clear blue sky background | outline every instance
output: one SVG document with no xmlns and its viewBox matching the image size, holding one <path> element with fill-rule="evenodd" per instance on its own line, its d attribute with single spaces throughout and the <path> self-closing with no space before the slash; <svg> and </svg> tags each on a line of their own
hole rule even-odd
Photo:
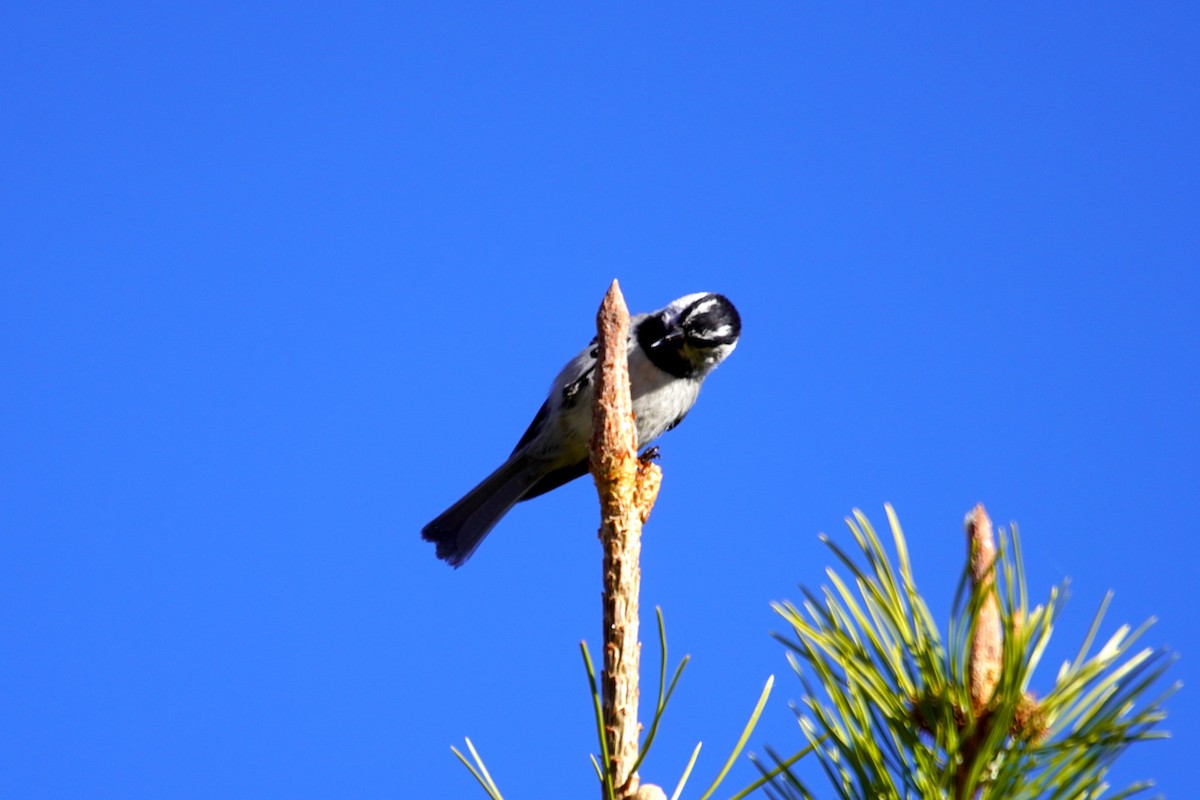
<svg viewBox="0 0 1200 800">
<path fill-rule="evenodd" d="M 963 559 L 962 516 L 977 500 L 1021 528 L 1035 595 L 1069 577 L 1073 594 L 1037 686 L 1044 692 L 1110 587 L 1116 594 L 1105 630 L 1159 616 L 1146 642 L 1180 652 L 1173 676 L 1195 684 L 1200 353 L 1200 11 L 1186 3 L 890 9 L 786 3 L 382 4 L 38 4 L 9 0 L 0 15 L 0 797 L 481 797 L 448 748 L 470 734 L 510 798 L 593 797 L 593 732 L 577 641 L 599 642 L 599 558 L 593 490 L 586 480 L 514 510 L 464 570 L 446 569 L 418 529 L 508 454 L 562 362 L 587 341 L 603 290 L 618 277 L 635 312 L 700 289 L 725 292 L 743 312 L 744 338 L 685 424 L 662 440 L 665 485 L 645 537 L 643 606 L 664 608 L 674 656 L 694 656 L 645 777 L 672 786 L 697 738 L 705 742 L 693 789 L 714 776 L 769 673 L 778 686 L 752 748 L 795 749 L 801 740 L 785 702 L 799 698 L 767 604 L 820 584 L 830 557 L 815 538 L 821 530 L 847 541 L 841 518 L 859 506 L 881 527 L 890 501 L 905 524 L 921 585 L 944 620 Z M 1200 705 L 1189 685 L 1170 703 L 1173 739 L 1132 749 L 1114 779 L 1153 778 L 1173 798 L 1199 795 Z M 754 777 L 743 762 L 729 787 Z"/>
</svg>

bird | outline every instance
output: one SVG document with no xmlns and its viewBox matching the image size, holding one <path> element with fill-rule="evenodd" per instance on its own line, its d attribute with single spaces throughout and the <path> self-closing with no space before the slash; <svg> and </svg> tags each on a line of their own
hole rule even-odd
<svg viewBox="0 0 1200 800">
<path fill-rule="evenodd" d="M 504 463 L 422 529 L 422 539 L 436 544 L 436 556 L 457 569 L 470 558 L 484 538 L 516 503 L 538 497 L 587 473 L 598 346 L 596 338 L 565 366 L 552 383 L 548 396 Z M 722 294 L 702 292 L 685 295 L 657 311 L 635 315 L 630 320 L 627 354 L 633 410 L 639 450 L 680 423 L 696 402 L 703 380 L 735 349 L 741 333 L 741 319 L 734 305 Z"/>
</svg>

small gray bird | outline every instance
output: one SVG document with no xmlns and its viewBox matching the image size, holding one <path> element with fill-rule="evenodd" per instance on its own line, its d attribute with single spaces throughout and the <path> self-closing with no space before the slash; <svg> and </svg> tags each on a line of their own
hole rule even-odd
<svg viewBox="0 0 1200 800">
<path fill-rule="evenodd" d="M 543 494 L 587 473 L 592 425 L 593 377 L 597 356 L 597 343 L 595 339 L 563 368 L 552 385 L 548 397 L 506 461 L 466 495 L 422 529 L 422 538 L 437 544 L 436 556 L 457 568 L 471 556 L 486 535 L 516 503 Z M 697 292 L 680 298 L 657 312 L 632 316 L 628 344 L 628 360 L 632 399 L 639 449 L 680 423 L 694 404 L 704 378 L 735 349 L 741 330 L 740 314 L 723 295 Z"/>
</svg>

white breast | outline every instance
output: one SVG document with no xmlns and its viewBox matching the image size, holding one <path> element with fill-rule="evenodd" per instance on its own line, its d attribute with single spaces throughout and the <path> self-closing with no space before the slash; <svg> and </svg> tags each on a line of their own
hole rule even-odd
<svg viewBox="0 0 1200 800">
<path fill-rule="evenodd" d="M 687 412 L 698 398 L 700 380 L 675 378 L 657 368 L 647 359 L 631 336 L 628 358 L 632 396 L 639 449 L 647 445 Z M 553 421 L 529 447 L 529 451 L 559 465 L 574 464 L 587 458 L 592 429 L 592 407 L 594 396 L 594 377 L 572 400 L 568 408 L 563 405 L 562 388 L 593 368 L 595 363 L 586 349 L 568 364 L 555 381 L 550 400 L 554 407 L 550 416 Z"/>
</svg>

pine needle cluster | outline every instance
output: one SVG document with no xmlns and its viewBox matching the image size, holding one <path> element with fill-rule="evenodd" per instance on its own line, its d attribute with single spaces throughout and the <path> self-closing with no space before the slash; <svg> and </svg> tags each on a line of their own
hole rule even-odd
<svg viewBox="0 0 1200 800">
<path fill-rule="evenodd" d="M 1165 651 L 1134 647 L 1153 619 L 1134 629 L 1121 625 L 1096 651 L 1092 651 L 1109 601 L 1106 597 L 1074 659 L 1062 664 L 1049 690 L 1040 698 L 1030 689 L 1066 596 L 1062 588 L 1053 589 L 1045 603 L 1030 607 L 1016 528 L 988 552 L 980 537 L 970 538 L 969 563 L 959 587 L 947 636 L 942 636 L 916 586 L 903 534 L 892 508 L 887 508 L 896 560 L 895 565 L 863 513 L 846 520 L 861 556 L 857 561 L 826 537 L 822 537 L 843 569 L 827 568 L 828 583 L 819 594 L 806 590 L 800 606 L 785 602 L 773 606 L 791 628 L 791 635 L 778 635 L 806 692 L 796 714 L 811 752 L 832 790 L 820 796 L 877 800 L 895 798 L 995 799 L 1128 797 L 1150 788 L 1150 782 L 1135 783 L 1109 796 L 1107 778 L 1112 763 L 1131 743 L 1167 736 L 1156 728 L 1164 717 L 1163 702 L 1174 688 L 1152 695 L 1171 659 Z M 765 777 L 759 783 L 770 797 L 791 799 L 818 797 L 798 773 L 794 757 L 785 761 L 768 749 L 768 760 L 755 760 Z M 992 529 L 981 506 L 968 519 L 968 534 L 985 531 L 990 541 Z"/>
</svg>

